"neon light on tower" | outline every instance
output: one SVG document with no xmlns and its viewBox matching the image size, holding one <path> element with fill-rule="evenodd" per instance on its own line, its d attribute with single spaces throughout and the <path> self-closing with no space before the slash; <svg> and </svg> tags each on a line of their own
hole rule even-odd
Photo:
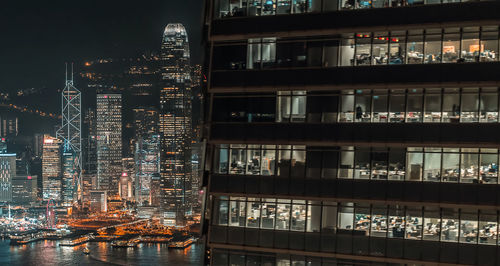
<svg viewBox="0 0 500 266">
<path fill-rule="evenodd" d="M 71 76 L 68 80 L 68 74 L 66 69 L 66 84 L 64 89 L 61 94 L 62 98 L 62 104 L 61 108 L 62 112 L 62 125 L 56 134 L 57 138 L 61 139 L 65 148 L 65 152 L 69 152 L 73 153 L 72 159 L 73 163 L 69 164 L 72 167 L 66 167 L 63 174 L 64 178 L 69 179 L 68 182 L 63 182 L 63 196 L 64 194 L 63 201 L 65 205 L 70 205 L 75 201 L 81 198 L 81 167 L 82 163 L 81 148 L 81 93 L 78 89 L 74 87 L 73 76 L 73 64 L 71 67 Z"/>
</svg>

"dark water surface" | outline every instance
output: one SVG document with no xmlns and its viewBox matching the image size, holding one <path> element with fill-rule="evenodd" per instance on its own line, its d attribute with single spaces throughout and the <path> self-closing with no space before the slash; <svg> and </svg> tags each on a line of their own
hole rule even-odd
<svg viewBox="0 0 500 266">
<path fill-rule="evenodd" d="M 203 244 L 195 244 L 184 250 L 168 249 L 166 244 L 140 244 L 135 248 L 115 248 L 111 247 L 110 243 L 100 242 L 89 243 L 74 247 L 62 247 L 58 245 L 60 241 L 40 241 L 22 246 L 9 246 L 9 240 L 0 240 L 0 265 L 4 266 L 17 265 L 149 265 L 202 265 Z M 86 245 L 90 250 L 90 255 L 85 255 L 82 251 Z"/>
</svg>

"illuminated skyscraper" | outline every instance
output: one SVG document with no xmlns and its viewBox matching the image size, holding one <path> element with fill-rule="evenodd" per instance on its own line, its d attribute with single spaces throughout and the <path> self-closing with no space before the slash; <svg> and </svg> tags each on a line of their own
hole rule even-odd
<svg viewBox="0 0 500 266">
<path fill-rule="evenodd" d="M 16 173 L 16 154 L 0 154 L 0 202 L 8 202 L 12 201 L 12 180 Z"/>
<path fill-rule="evenodd" d="M 64 178 L 63 185 L 63 200 L 65 204 L 70 205 L 73 201 L 78 199 L 77 191 L 81 186 L 80 178 L 81 174 L 82 159 L 81 146 L 81 93 L 78 89 L 74 87 L 73 78 L 73 73 L 71 73 L 71 78 L 69 79 L 66 73 L 66 85 L 61 94 L 62 102 L 62 127 L 56 132 L 56 137 L 62 141 L 64 146 L 64 156 L 63 161 L 64 166 L 63 171 Z"/>
<path fill-rule="evenodd" d="M 154 194 L 152 189 L 153 175 L 158 175 L 160 171 L 160 139 L 159 135 L 150 135 L 145 137 L 140 136 L 136 144 L 135 153 L 135 166 L 136 170 L 135 187 L 135 196 L 137 203 L 141 206 L 152 206 L 154 202 L 158 202 L 158 194 Z"/>
<path fill-rule="evenodd" d="M 122 98 L 120 94 L 98 94 L 97 97 L 97 156 L 97 189 L 108 191 L 108 195 L 114 195 L 118 194 L 118 187 L 119 179 L 121 175 L 122 165 Z"/>
<path fill-rule="evenodd" d="M 165 224 L 181 226 L 185 224 L 185 217 L 192 213 L 191 170 L 191 142 L 192 138 L 191 111 L 192 106 L 191 99 L 190 55 L 187 32 L 182 24 L 169 24 L 165 29 L 162 42 L 160 58 L 162 62 L 161 73 L 162 79 L 160 89 L 160 126 L 159 130 L 161 135 L 161 186 L 162 196 L 161 205 Z"/>
<path fill-rule="evenodd" d="M 44 135 L 43 147 L 42 156 L 42 168 L 43 190 L 43 200 L 48 200 L 61 201 L 61 185 L 62 187 L 61 178 L 61 146 L 62 142 L 60 139 L 54 138 L 49 135 Z"/>
</svg>

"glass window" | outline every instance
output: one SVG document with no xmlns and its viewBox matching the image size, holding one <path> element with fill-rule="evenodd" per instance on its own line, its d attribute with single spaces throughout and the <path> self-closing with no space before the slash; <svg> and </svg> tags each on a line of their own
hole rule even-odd
<svg viewBox="0 0 500 266">
<path fill-rule="evenodd" d="M 331 234 L 335 233 L 337 225 L 337 206 L 332 204 L 332 206 L 326 205 L 324 204 L 322 208 L 321 221 L 322 219 L 321 226 L 322 230 L 321 228 L 323 234 L 328 233 L 326 234 Z"/>
<path fill-rule="evenodd" d="M 400 64 L 404 64 L 405 62 L 406 51 L 405 42 L 405 37 L 404 35 L 402 36 L 391 36 L 390 41 L 390 55 L 389 64 L 393 64 L 395 65 Z"/>
<path fill-rule="evenodd" d="M 305 175 L 306 155 L 305 147 L 303 146 L 293 146 L 292 158 L 291 165 L 291 169 L 292 177 L 304 177 Z"/>
<path fill-rule="evenodd" d="M 307 45 L 307 66 L 311 67 L 315 66 L 316 67 L 320 67 L 322 64 L 323 46 L 323 42 L 308 42 Z"/>
<path fill-rule="evenodd" d="M 320 232 L 321 220 L 321 206 L 319 205 L 311 205 L 311 202 L 307 207 L 307 220 L 306 225 L 307 223 L 306 231 L 309 232 Z M 318 203 L 315 204 L 319 204 L 319 201 Z"/>
<path fill-rule="evenodd" d="M 354 9 L 355 7 L 355 0 L 340 0 L 341 5 L 341 9 Z"/>
<path fill-rule="evenodd" d="M 246 221 L 247 221 L 246 225 L 247 227 L 251 227 L 258 228 L 260 224 L 260 202 L 255 202 L 251 200 L 259 200 L 257 199 L 250 198 L 247 200 L 249 200 L 247 204 L 247 214 Z"/>
<path fill-rule="evenodd" d="M 420 181 L 422 180 L 423 160 L 423 153 L 419 152 L 411 152 L 407 153 L 407 175 L 406 180 L 413 181 Z"/>
<path fill-rule="evenodd" d="M 489 245 L 496 245 L 497 241 L 498 229 L 497 215 L 496 211 L 480 211 L 479 220 L 479 243 Z"/>
<path fill-rule="evenodd" d="M 291 106 L 291 122 L 304 122 L 306 117 L 306 91 L 295 91 L 292 93 Z"/>
<path fill-rule="evenodd" d="M 460 34 L 455 33 L 453 34 L 444 34 L 443 41 L 443 45 L 442 49 L 443 53 L 443 58 L 442 62 L 445 63 L 454 63 L 458 62 L 460 49 Z"/>
<path fill-rule="evenodd" d="M 424 162 L 424 181 L 439 182 L 441 179 L 441 153 L 439 152 L 427 152 L 425 153 Z"/>
<path fill-rule="evenodd" d="M 215 164 L 215 173 L 223 174 L 227 174 L 228 170 L 228 153 L 229 151 L 228 146 L 222 145 L 221 145 L 216 148 L 215 155 L 214 166 Z"/>
<path fill-rule="evenodd" d="M 351 203 L 347 203 L 339 208 L 339 229 L 348 230 L 353 230 L 354 212 L 353 204 Z"/>
<path fill-rule="evenodd" d="M 356 61 L 356 65 L 370 65 L 372 56 L 371 55 L 371 37 L 369 33 L 359 33 L 357 34 L 356 35 L 356 56 L 355 54 Z"/>
<path fill-rule="evenodd" d="M 438 123 L 441 122 L 441 94 L 431 93 L 433 94 L 426 94 L 425 97 L 425 105 L 424 118 L 424 122 Z"/>
<path fill-rule="evenodd" d="M 462 49 L 461 54 L 460 56 L 462 61 L 467 62 L 479 62 L 480 58 L 481 49 L 480 46 L 479 34 L 480 33 L 477 32 L 473 33 L 463 33 L 462 38 Z"/>
<path fill-rule="evenodd" d="M 261 52 L 262 44 L 260 43 L 260 39 L 250 39 L 248 40 L 247 59 L 247 69 L 258 69 L 260 68 L 261 56 L 262 50 Z"/>
<path fill-rule="evenodd" d="M 405 104 L 406 98 L 404 94 L 401 95 L 397 94 L 391 94 L 390 97 L 390 103 L 389 122 L 404 122 L 405 116 L 405 108 L 406 108 Z"/>
<path fill-rule="evenodd" d="M 426 240 L 437 241 L 439 240 L 441 221 L 439 208 L 427 207 L 426 207 L 424 211 L 424 218 L 423 239 Z"/>
<path fill-rule="evenodd" d="M 338 66 L 338 61 L 339 45 L 339 41 L 335 40 L 333 41 L 326 41 L 324 42 L 323 51 L 323 67 L 333 67 Z"/>
<path fill-rule="evenodd" d="M 406 213 L 406 221 L 405 238 L 408 239 L 418 240 L 422 239 L 422 227 L 423 229 L 422 222 L 423 224 L 422 215 L 422 211 L 421 209 L 408 207 Z"/>
<path fill-rule="evenodd" d="M 279 147 L 280 149 L 278 152 L 278 176 L 285 176 L 285 177 L 290 175 L 291 157 L 291 146 L 289 145 L 282 145 Z"/>
<path fill-rule="evenodd" d="M 462 108 L 460 121 L 464 123 L 471 122 L 478 122 L 479 120 L 479 95 L 476 93 L 463 93 L 462 96 L 462 102 L 461 106 Z"/>
<path fill-rule="evenodd" d="M 442 181 L 445 182 L 458 182 L 458 180 L 460 173 L 460 155 L 457 153 L 443 153 L 442 160 L 443 158 L 442 165 Z"/>
<path fill-rule="evenodd" d="M 386 95 L 374 95 L 373 98 L 373 115 L 372 122 L 379 123 L 384 123 L 388 122 L 388 96 Z"/>
<path fill-rule="evenodd" d="M 348 150 L 343 150 L 342 152 L 341 150 L 340 166 L 339 177 L 342 178 L 353 178 L 354 168 L 354 151 Z"/>
<path fill-rule="evenodd" d="M 455 92 L 451 92 L 451 94 L 449 91 L 445 90 L 445 94 L 443 96 L 443 117 L 442 121 L 447 123 L 454 122 L 458 122 L 460 118 L 460 96 L 459 94 Z M 455 90 L 458 91 L 458 89 Z"/>
<path fill-rule="evenodd" d="M 355 121 L 358 122 L 371 122 L 371 95 L 367 94 L 358 94 L 356 95 L 355 110 Z M 362 93 L 365 91 L 360 90 L 356 92 Z"/>
<path fill-rule="evenodd" d="M 355 211 L 354 222 L 354 226 L 356 233 L 356 235 L 369 235 L 370 227 L 371 220 L 370 209 L 369 205 L 363 205 L 357 204 Z"/>
<path fill-rule="evenodd" d="M 372 210 L 371 228 L 371 232 L 370 234 L 371 236 L 380 237 L 387 237 L 387 230 L 388 226 L 387 221 L 387 211 L 388 211 L 386 206 L 374 206 Z"/>
<path fill-rule="evenodd" d="M 461 175 L 460 182 L 463 183 L 478 183 L 478 175 L 479 171 L 478 162 L 478 154 L 474 153 L 462 153 L 461 158 Z"/>
<path fill-rule="evenodd" d="M 355 48 L 354 43 L 354 39 L 350 38 L 344 38 L 342 39 L 341 52 L 341 66 L 353 66 L 354 64 L 354 52 Z"/>
<path fill-rule="evenodd" d="M 337 177 L 338 162 L 338 158 L 339 154 L 338 151 L 324 151 L 322 161 L 323 159 L 322 166 L 322 178 L 328 179 L 332 179 Z"/>
<path fill-rule="evenodd" d="M 483 153 L 480 154 L 480 170 L 479 168 L 480 176 L 480 183 L 493 184 L 497 184 L 498 176 L 498 155 L 496 152 L 491 154 Z"/>
<path fill-rule="evenodd" d="M 354 95 L 342 95 L 341 98 L 341 110 L 340 115 L 339 122 L 353 122 L 354 120 Z"/>
<path fill-rule="evenodd" d="M 495 90 L 494 92 L 487 92 L 481 93 L 480 98 L 480 116 L 479 121 L 488 123 L 493 122 L 498 122 L 498 94 Z"/>
<path fill-rule="evenodd" d="M 408 36 L 407 41 L 407 56 L 406 56 L 408 65 L 409 64 L 422 64 L 424 56 L 423 37 L 422 35 L 418 35 L 414 36 Z"/>
<path fill-rule="evenodd" d="M 404 208 L 403 208 L 399 206 L 391 206 L 389 209 L 388 231 L 388 237 L 391 238 L 404 238 L 405 234 L 405 215 Z"/>
<path fill-rule="evenodd" d="M 374 179 L 387 180 L 388 176 L 388 153 L 386 149 L 381 149 L 380 151 L 375 149 L 372 153 L 371 164 L 371 169 L 372 173 L 371 178 Z"/>
<path fill-rule="evenodd" d="M 277 208 L 276 225 L 276 229 L 279 230 L 289 230 L 290 220 L 290 216 L 291 206 L 289 202 L 285 202 L 283 199 L 281 203 L 279 199 L 278 201 Z"/>
<path fill-rule="evenodd" d="M 276 13 L 279 14 L 290 14 L 291 12 L 291 0 L 277 0 L 277 4 Z"/>
<path fill-rule="evenodd" d="M 480 58 L 480 62 L 485 62 L 498 61 L 498 44 L 499 46 L 498 30 L 489 32 L 484 30 L 481 34 Z"/>
<path fill-rule="evenodd" d="M 249 0 L 248 15 L 249 16 L 259 16 L 261 15 L 262 7 L 262 0 Z"/>
<path fill-rule="evenodd" d="M 441 61 L 441 34 L 427 34 L 425 37 L 425 58 L 424 63 L 440 63 Z"/>
<path fill-rule="evenodd" d="M 463 243 L 470 243 L 477 244 L 478 240 L 478 212 L 476 211 L 467 210 L 463 210 L 461 211 L 460 220 L 460 242 Z"/>
<path fill-rule="evenodd" d="M 275 223 L 276 211 L 276 203 L 274 199 L 265 199 L 263 203 L 262 202 L 261 217 L 261 221 L 260 228 L 267 229 L 274 229 L 275 226 L 274 221 Z"/>
<path fill-rule="evenodd" d="M 266 146 L 265 145 L 263 151 L 262 149 L 261 175 L 266 175 L 266 176 L 275 174 L 276 153 L 276 149 L 266 149 Z"/>
<path fill-rule="evenodd" d="M 276 13 L 276 0 L 262 0 L 262 7 L 263 5 L 262 11 L 262 15 L 275 15 Z"/>
<path fill-rule="evenodd" d="M 389 38 L 387 36 L 387 32 L 383 33 L 376 33 L 373 39 L 372 49 L 373 59 L 373 65 L 384 65 L 388 63 L 388 42 Z"/>
<path fill-rule="evenodd" d="M 409 91 L 408 98 L 406 122 L 410 123 L 415 122 L 422 122 L 423 116 L 423 95 L 421 90 L 417 89 L 410 89 Z"/>
<path fill-rule="evenodd" d="M 322 154 L 322 150 L 312 150 L 312 148 L 307 150 L 307 156 L 306 154 L 307 159 L 306 164 L 306 177 L 309 178 L 313 178 L 317 179 L 321 177 Z"/>
<path fill-rule="evenodd" d="M 370 150 L 368 149 L 360 149 L 355 151 L 355 169 L 354 178 L 357 179 L 369 179 L 370 177 Z"/>
<path fill-rule="evenodd" d="M 244 174 L 245 172 L 247 159 L 246 156 L 245 145 L 236 145 L 232 144 L 231 147 L 230 168 L 230 174 Z"/>
<path fill-rule="evenodd" d="M 217 199 L 214 202 L 214 208 L 215 206 L 214 214 L 216 215 L 215 224 L 218 225 L 228 225 L 228 206 L 229 202 L 227 200 Z"/>
<path fill-rule="evenodd" d="M 258 175 L 260 174 L 260 170 L 261 156 L 260 158 L 261 153 L 260 149 L 260 145 L 250 145 L 248 146 L 247 155 L 248 160 L 247 167 L 247 175 Z"/>
<path fill-rule="evenodd" d="M 323 0 L 323 12 L 333 11 L 337 11 L 339 7 L 339 0 Z"/>
<path fill-rule="evenodd" d="M 405 176 L 405 165 L 406 151 L 403 149 L 399 149 L 395 148 L 397 149 L 390 149 L 389 154 L 389 168 L 388 175 L 389 173 L 388 179 L 391 180 L 398 180 L 403 181 Z"/>
<path fill-rule="evenodd" d="M 293 9 L 292 13 L 306 13 L 308 9 L 307 2 L 306 0 L 292 0 L 293 2 Z"/>
<path fill-rule="evenodd" d="M 243 227 L 245 226 L 246 214 L 246 205 L 245 198 L 240 199 L 242 200 L 231 200 L 230 203 L 230 221 L 229 225 L 232 226 L 239 226 Z"/>
<path fill-rule="evenodd" d="M 306 208 L 305 201 L 294 200 L 292 207 L 291 218 L 291 230 L 296 231 L 302 231 L 302 233 L 305 229 L 306 221 Z"/>
<path fill-rule="evenodd" d="M 459 231 L 459 226 L 458 211 L 455 209 L 442 209 L 442 216 L 441 231 L 442 229 L 441 237 L 441 241 L 454 242 L 458 242 Z"/>
<path fill-rule="evenodd" d="M 263 38 L 262 42 L 262 66 L 263 68 L 267 68 L 274 67 L 276 62 L 276 38 Z M 268 1 L 272 1 L 270 0 L 265 0 Z"/>
</svg>

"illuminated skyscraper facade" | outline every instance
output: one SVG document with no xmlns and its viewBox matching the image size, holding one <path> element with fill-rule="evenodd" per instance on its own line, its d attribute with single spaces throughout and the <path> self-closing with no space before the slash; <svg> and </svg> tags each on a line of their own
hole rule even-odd
<svg viewBox="0 0 500 266">
<path fill-rule="evenodd" d="M 42 169 L 43 191 L 43 201 L 48 200 L 61 201 L 61 185 L 62 187 L 61 178 L 61 147 L 62 141 L 49 135 L 44 135 L 43 147 L 42 154 Z"/>
<path fill-rule="evenodd" d="M 12 180 L 16 173 L 16 154 L 0 154 L 0 202 L 8 202 L 12 201 Z"/>
<path fill-rule="evenodd" d="M 191 96 L 190 56 L 187 32 L 182 24 L 169 24 L 165 29 L 162 42 L 160 58 L 162 62 L 161 71 L 160 102 L 160 126 L 159 130 L 161 135 L 161 188 L 162 196 L 161 205 L 165 224 L 181 226 L 185 224 L 185 218 L 192 213 L 191 164 L 191 152 L 192 130 L 191 120 L 192 110 Z"/>
<path fill-rule="evenodd" d="M 143 137 L 140 136 L 136 144 L 135 163 L 136 172 L 135 185 L 135 194 L 136 202 L 141 206 L 149 206 L 153 205 L 153 202 L 158 202 L 159 194 L 153 194 L 152 184 L 153 180 L 153 175 L 158 175 L 160 171 L 160 135 L 150 135 Z"/>
<path fill-rule="evenodd" d="M 96 113 L 97 117 L 97 184 L 97 188 L 108 192 L 108 195 L 114 195 L 118 194 L 119 177 L 121 176 L 122 164 L 122 99 L 121 94 L 97 94 L 97 109 Z"/>
<path fill-rule="evenodd" d="M 81 186 L 80 179 L 81 175 L 82 157 L 81 146 L 82 148 L 81 133 L 81 92 L 74 86 L 73 77 L 72 73 L 70 80 L 66 75 L 66 85 L 61 94 L 62 104 L 61 108 L 62 122 L 61 128 L 56 132 L 56 137 L 61 140 L 64 146 L 63 156 L 64 166 L 62 170 L 63 172 L 63 200 L 66 205 L 71 205 L 72 201 L 78 199 L 77 191 Z"/>
</svg>

